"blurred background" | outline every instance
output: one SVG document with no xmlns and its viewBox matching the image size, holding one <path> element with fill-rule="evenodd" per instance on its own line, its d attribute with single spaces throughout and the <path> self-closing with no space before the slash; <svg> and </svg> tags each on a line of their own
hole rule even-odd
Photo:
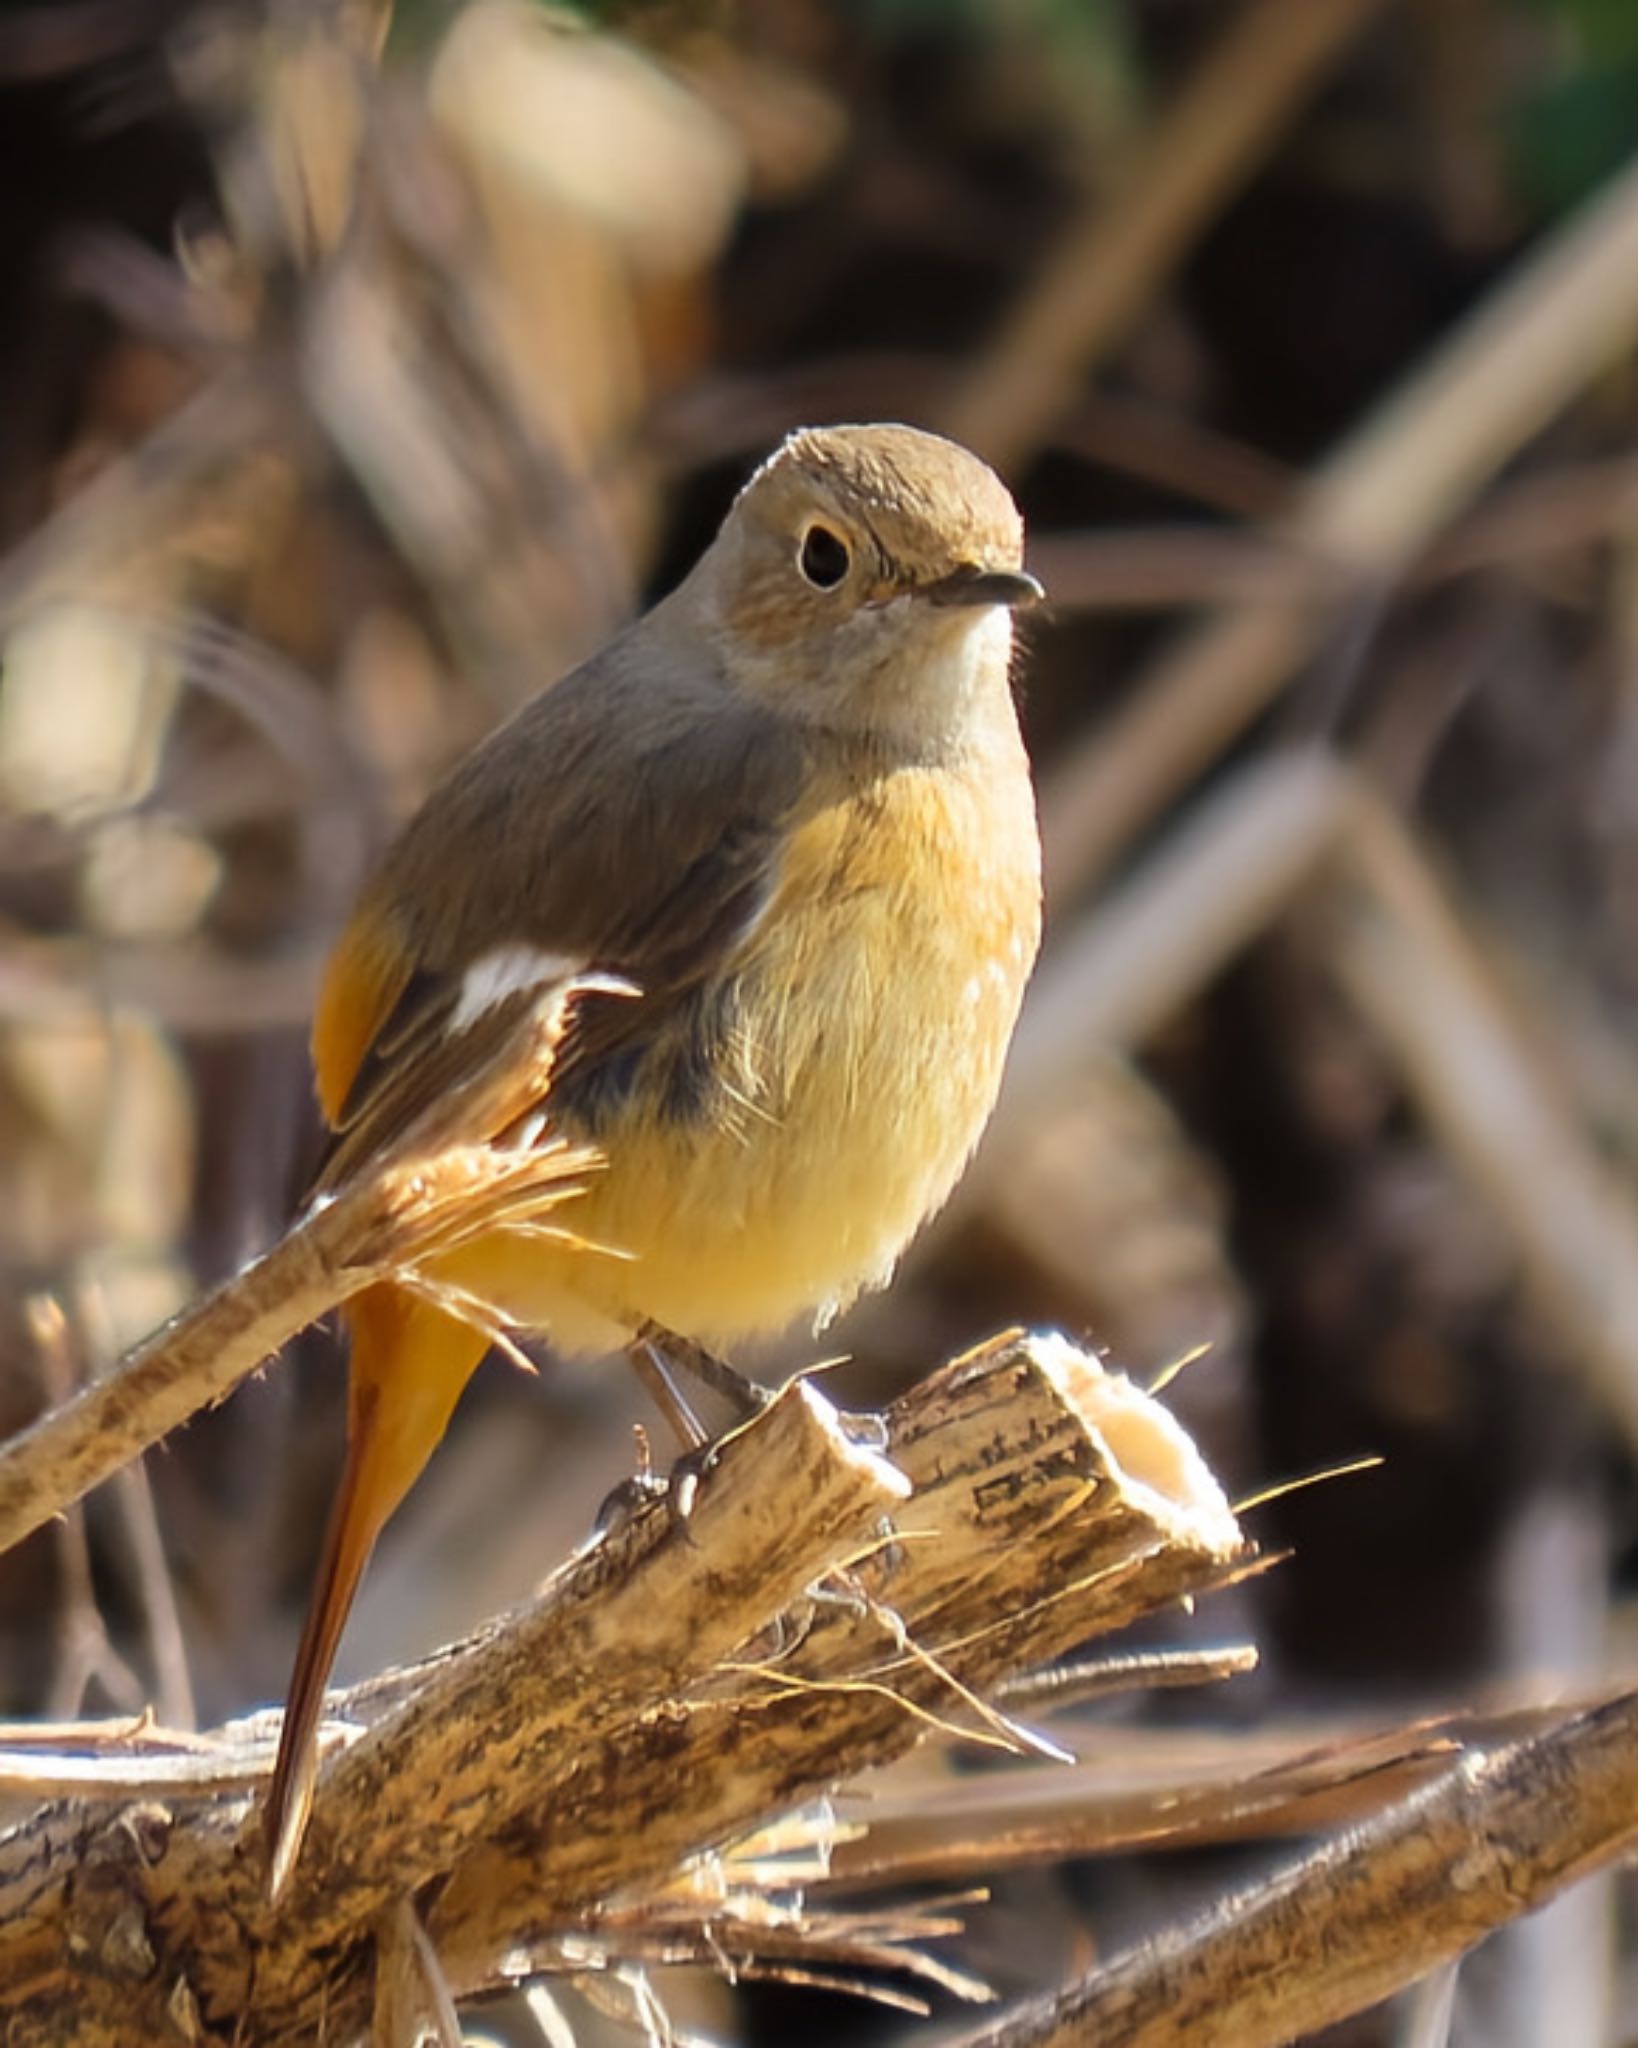
<svg viewBox="0 0 1638 2048">
<path fill-rule="evenodd" d="M 898 417 L 956 434 L 997 464 L 1022 500 L 1051 608 L 1031 622 L 1018 682 L 1047 834 L 1049 939 L 998 1123 L 965 1189 L 886 1295 L 766 1367 L 846 1352 L 839 1392 L 864 1404 L 1000 1325 L 1055 1323 L 1144 1378 L 1206 1345 L 1167 1395 L 1237 1496 L 1376 1452 L 1383 1467 L 1277 1498 L 1246 1519 L 1282 1564 L 1194 1619 L 1179 1640 L 1255 1639 L 1262 1670 L 1206 1693 L 1126 1702 L 1082 1747 L 1259 1730 L 1342 1734 L 1428 1711 L 1577 1693 L 1631 1665 L 1638 1334 L 1638 7 L 1615 0 L 659 0 L 565 11 L 509 0 L 7 0 L 0 25 L 0 1425 L 9 1432 L 278 1234 L 317 1151 L 304 1028 L 325 947 L 375 852 L 451 759 L 681 574 L 754 462 L 794 424 Z M 11 1717 L 134 1710 L 204 1725 L 282 1694 L 343 1434 L 343 1359 L 321 1330 L 70 1520 L 0 1562 L 0 1700 Z M 430 1647 L 524 1591 L 574 1543 L 632 1460 L 630 1375 L 543 1363 L 537 1382 L 491 1359 L 368 1580 L 339 1668 L 354 1677 Z M 1280 1852 L 1105 1857 L 1005 1876 L 955 1952 L 1004 1991 L 1040 1987 Z M 1570 2045 L 1638 2038 L 1638 1985 L 1615 1886 L 1601 1885 L 1485 1950 L 1456 1987 L 1454 2039 Z M 904 2020 L 786 1990 L 706 2000 L 720 2039 L 872 2038 Z M 1375 2015 L 1338 2039 L 1414 2039 L 1415 2013 Z M 491 2038 L 539 2038 L 501 2007 L 473 2022 Z"/>
</svg>

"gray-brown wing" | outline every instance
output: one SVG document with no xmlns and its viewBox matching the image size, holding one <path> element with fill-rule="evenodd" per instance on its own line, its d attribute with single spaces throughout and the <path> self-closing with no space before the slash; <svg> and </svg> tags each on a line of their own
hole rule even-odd
<svg viewBox="0 0 1638 2048">
<path fill-rule="evenodd" d="M 581 999 L 552 1090 L 584 1129 L 635 1083 L 647 1048 L 668 1035 L 677 1068 L 675 1025 L 754 926 L 768 899 L 783 833 L 802 789 L 803 742 L 791 723 L 705 679 L 693 690 L 645 688 L 641 660 L 616 658 L 618 646 L 532 703 L 435 791 L 392 850 L 365 899 L 365 913 L 390 921 L 412 964 L 402 989 L 358 1065 L 319 1178 L 331 1187 L 391 1139 L 492 1050 L 532 991 L 530 969 L 608 973 L 634 985 L 637 997 L 592 994 Z"/>
</svg>

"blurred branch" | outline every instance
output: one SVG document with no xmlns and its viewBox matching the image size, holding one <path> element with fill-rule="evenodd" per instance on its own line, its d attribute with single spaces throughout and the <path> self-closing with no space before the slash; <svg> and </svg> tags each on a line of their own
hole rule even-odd
<svg viewBox="0 0 1638 2048">
<path fill-rule="evenodd" d="M 1283 530 L 1294 546 L 1351 567 L 1360 580 L 1396 578 L 1478 486 L 1638 334 L 1638 167 L 1637 161 L 1530 257 L 1320 466 Z M 1326 606 L 1290 600 L 1245 602 L 1220 611 L 1162 655 L 1121 711 L 1070 751 L 1042 788 L 1049 899 L 1061 905 L 1094 884 L 1161 809 L 1257 715 L 1319 642 L 1334 615 Z"/>
<path fill-rule="evenodd" d="M 1603 1158 L 1536 1047 L 1543 1037 L 1520 993 L 1510 990 L 1464 922 L 1422 845 L 1367 783 L 1320 749 L 1277 754 L 1229 777 L 1100 908 L 1068 930 L 1035 977 L 990 1135 L 934 1236 L 974 1209 L 1056 1105 L 1093 1045 L 1136 1045 L 1187 1004 L 1239 951 L 1306 892 L 1318 891 L 1314 928 L 1322 956 L 1390 1048 L 1407 1089 L 1506 1230 L 1531 1288 L 1608 1410 L 1638 1442 L 1638 1202 Z"/>
<path fill-rule="evenodd" d="M 151 432 L 138 448 L 115 459 L 0 562 L 0 628 L 10 628 L 24 612 L 59 598 L 82 600 L 117 577 L 129 588 L 133 563 L 185 556 L 205 506 L 220 520 L 222 497 L 242 492 L 253 506 L 260 495 L 259 470 L 286 415 L 277 382 L 263 362 L 249 355 L 225 368 Z M 166 594 L 166 579 L 153 578 L 155 600 Z"/>
<path fill-rule="evenodd" d="M 1094 194 L 1027 295 L 1013 311 L 989 350 L 980 354 L 945 405 L 940 424 L 1004 471 L 1021 469 L 1045 439 L 1099 359 L 1120 343 L 1197 232 L 1224 207 L 1281 135 L 1288 120 L 1382 0 L 1251 0 L 1238 14 L 1172 108 L 1156 122 L 1131 164 L 1121 192 Z"/>
<path fill-rule="evenodd" d="M 913 1885 L 951 1885 L 971 1876 L 1160 1844 L 1175 1848 L 1318 1835 L 1357 1824 L 1443 1774 L 1458 1756 L 1537 1736 L 1629 1694 L 1631 1680 L 1591 1684 L 1569 1699 L 1525 1697 L 1478 1707 L 1468 1705 L 1387 1726 L 1348 1715 L 1338 1720 L 1277 1720 L 1252 1728 L 1191 1725 L 1100 1726 L 1097 1747 L 1073 1766 L 1024 1765 L 1001 1773 L 954 1775 L 943 1758 L 911 1759 L 859 1798 L 863 1833 L 838 1844 L 817 1895 Z M 839 1811 L 852 1819 L 855 1804 L 844 1798 Z M 1010 1684 L 997 1697 L 1014 1703 Z"/>
<path fill-rule="evenodd" d="M 1048 589 L 1054 611 L 1160 609 L 1199 603 L 1255 599 L 1337 600 L 1355 587 L 1343 566 L 1308 553 L 1274 534 L 1175 524 L 1087 531 L 1054 531 L 1031 544 L 1030 565 Z"/>
<path fill-rule="evenodd" d="M 954 1362 L 906 1394 L 884 1419 L 887 1462 L 855 1441 L 813 1389 L 798 1383 L 713 1453 L 685 1518 L 670 1501 L 650 1503 L 575 1557 L 537 1599 L 426 1665 L 357 1688 L 335 1704 L 363 1729 L 325 1760 L 313 1827 L 288 1905 L 275 1912 L 263 1902 L 258 1810 L 241 1790 L 197 1788 L 195 1759 L 147 1756 L 142 1796 L 126 1774 L 46 1808 L 0 1846 L 0 1973 L 31 1990 L 9 2015 L 16 2048 L 73 2034 L 87 2045 L 131 2038 L 135 1999 L 185 2004 L 206 2025 L 251 2045 L 348 2034 L 366 2019 L 370 1956 L 381 1911 L 421 1891 L 423 1928 L 454 1996 L 497 1984 L 572 1930 L 619 1953 L 600 1903 L 618 1893 L 640 1925 L 644 1897 L 712 1919 L 734 1861 L 683 1869 L 687 1859 L 773 1820 L 842 1777 L 907 1751 L 931 1729 L 1019 1749 L 1029 1740 L 980 1698 L 999 1679 L 1243 1570 L 1247 1554 L 1226 1503 L 1192 1447 L 1160 1406 L 1058 1338 L 1007 1338 Z M 265 1765 L 264 1723 L 238 1733 Z"/>
<path fill-rule="evenodd" d="M 954 1201 L 963 1207 L 977 1196 L 990 1175 L 1003 1169 L 1008 1150 L 1053 1104 L 1091 1046 L 1138 1044 L 1210 982 L 1227 963 L 1281 913 L 1333 848 L 1347 821 L 1350 781 L 1348 770 L 1328 752 L 1316 749 L 1280 752 L 1229 775 L 1102 904 L 1065 930 L 1039 969 L 1029 992 L 992 1130 Z"/>
<path fill-rule="evenodd" d="M 432 2048 L 463 2048 L 463 2036 L 453 1999 L 419 1917 L 408 1898 L 400 1898 L 384 1911 L 378 1922 L 370 2037 L 373 2048 L 404 2048 L 404 2044 L 432 2042 Z"/>
<path fill-rule="evenodd" d="M 1402 822 L 1361 785 L 1354 794 L 1338 867 L 1321 903 L 1327 960 L 1357 1006 L 1389 1043 L 1424 1116 L 1506 1227 L 1536 1299 L 1548 1310 L 1590 1383 L 1632 1442 L 1638 1442 L 1638 1208 L 1629 1185 L 1606 1166 L 1534 1046 L 1539 1041 Z"/>
<path fill-rule="evenodd" d="M 578 987 L 572 981 L 549 990 L 518 1020 L 479 1073 L 441 1098 L 365 1173 L 305 1212 L 273 1248 L 188 1308 L 110 1371 L 0 1448 L 0 1549 L 9 1548 L 203 1407 L 219 1401 L 295 1334 L 374 1281 L 415 1265 L 504 1220 L 521 1221 L 571 1197 L 596 1157 L 562 1143 L 513 1148 L 504 1141 L 510 1127 L 548 1092 L 554 1055 Z"/>
<path fill-rule="evenodd" d="M 0 80 L 9 83 L 53 79 L 149 47 L 180 15 L 187 0 L 47 0 L 47 4 L 21 5 L 9 8 L 0 22 Z"/>
<path fill-rule="evenodd" d="M 1317 554 L 1276 533 L 1235 531 L 1213 526 L 1175 524 L 1049 533 L 1031 544 L 1031 566 L 1049 588 L 1054 611 L 1168 608 L 1231 599 L 1296 599 L 1329 606 L 1368 594 L 1348 562 Z M 1521 565 L 1610 539 L 1630 529 L 1638 513 L 1638 465 L 1628 456 L 1567 466 L 1499 489 L 1468 516 L 1454 523 L 1411 568 L 1406 581 L 1419 589 L 1484 569 Z"/>
<path fill-rule="evenodd" d="M 55 1720 L 77 1715 L 84 1705 L 93 1682 L 99 1682 L 109 1703 L 134 1709 L 144 1700 L 143 1688 L 131 1666 L 112 1646 L 98 1600 L 84 1513 L 77 1504 L 61 1514 L 55 1532 L 60 1587 L 54 1679 L 47 1697 L 46 1713 Z M 65 1315 L 56 1299 L 37 1295 L 25 1303 L 25 1316 L 47 1397 L 56 1403 L 67 1399 L 78 1382 L 78 1365 Z"/>
<path fill-rule="evenodd" d="M 9 934 L 5 957 L 0 959 L 0 1019 L 39 1024 L 81 1014 L 88 994 L 95 993 L 111 1004 L 139 1009 L 173 1031 L 218 1035 L 304 1027 L 310 1019 L 326 956 L 319 947 L 266 960 L 244 959 L 191 942 L 90 942 L 80 939 L 14 939 Z"/>
<path fill-rule="evenodd" d="M 1271 2048 L 1355 2014 L 1472 1947 L 1491 1930 L 1542 1904 L 1570 1882 L 1630 1851 L 1638 1834 L 1638 1694 L 1628 1694 L 1541 1735 L 1494 1753 L 1464 1757 L 1434 1783 L 1385 1814 L 1192 1922 L 1116 1959 L 1065 1992 L 1018 2009 L 997 2025 L 965 2037 L 960 2048 L 1062 2048 L 1095 2040 L 1101 2048 Z"/>
</svg>

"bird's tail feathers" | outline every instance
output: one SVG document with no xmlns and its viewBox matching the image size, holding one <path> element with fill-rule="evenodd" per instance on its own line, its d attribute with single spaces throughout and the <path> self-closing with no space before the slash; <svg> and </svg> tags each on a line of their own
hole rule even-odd
<svg viewBox="0 0 1638 2048">
<path fill-rule="evenodd" d="M 317 1768 L 317 1739 L 327 1681 L 358 1586 L 382 1529 L 420 1473 L 442 1435 L 461 1392 L 488 1347 L 484 1334 L 387 1284 L 359 1294 L 347 1309 L 352 1341 L 348 1447 L 290 1683 L 264 1821 L 268 1853 L 268 1896 L 277 1901 L 290 1880 L 310 1815 Z"/>
</svg>

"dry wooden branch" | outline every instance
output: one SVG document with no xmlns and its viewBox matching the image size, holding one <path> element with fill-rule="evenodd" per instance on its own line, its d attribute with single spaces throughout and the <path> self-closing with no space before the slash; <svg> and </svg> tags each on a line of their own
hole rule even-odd
<svg viewBox="0 0 1638 2048">
<path fill-rule="evenodd" d="M 1011 1339 L 950 1365 L 902 1398 L 884 1422 L 891 1465 L 850 1438 L 813 1390 L 797 1386 L 718 1450 L 686 1521 L 661 1502 L 639 1512 L 569 1564 L 534 1603 L 425 1666 L 355 1690 L 338 1703 L 362 1731 L 326 1759 L 312 1831 L 291 1899 L 277 1913 L 265 1906 L 255 1809 L 242 1782 L 197 1783 L 197 1758 L 145 1757 L 148 1785 L 53 1802 L 0 1842 L 0 1981 L 13 1988 L 13 2043 L 128 2041 L 139 2010 L 158 2038 L 163 2013 L 185 2010 L 195 2039 L 281 2044 L 310 2038 L 321 2016 L 332 2041 L 355 2039 L 369 2026 L 372 1957 L 383 1910 L 412 1893 L 445 1980 L 456 1996 L 505 1981 L 569 1936 L 619 1952 L 603 1901 L 656 1899 L 710 1922 L 726 1865 L 692 1862 L 862 1769 L 908 1750 L 932 1725 L 1007 1743 L 1019 1738 L 978 1696 L 1001 1676 L 1224 1579 L 1247 1557 L 1227 1505 L 1187 1440 L 1156 1404 L 1058 1338 Z M 240 1740 L 265 1765 L 266 1737 L 254 1726 Z"/>
<path fill-rule="evenodd" d="M 543 994 L 478 1074 L 436 1102 L 372 1167 L 331 1198 L 312 1205 L 276 1245 L 137 1347 L 117 1367 L 0 1448 L 0 1549 L 9 1548 L 204 1407 L 220 1400 L 299 1331 L 378 1278 L 407 1269 L 508 1217 L 518 1221 L 570 1199 L 597 1162 L 594 1154 L 558 1142 L 515 1147 L 500 1141 L 518 1118 L 543 1097 L 577 984 L 566 982 Z"/>
<path fill-rule="evenodd" d="M 1146 1726 L 1100 1729 L 1099 1748 L 1073 1767 L 1034 1765 L 1006 1772 L 955 1776 L 938 1760 L 911 1759 L 880 1785 L 871 1785 L 858 1807 L 844 1795 L 838 1814 L 865 1822 L 858 1836 L 839 1843 L 816 1895 L 927 1885 L 946 1887 L 1016 1869 L 1157 1846 L 1167 1849 L 1318 1835 L 1375 1816 L 1394 1799 L 1430 1781 L 1475 1739 L 1494 1738 L 1494 1727 L 1477 1727 L 1471 1714 L 1389 1728 L 1348 1729 L 1325 1741 L 1314 1727 L 1278 1725 L 1265 1729 Z M 1528 1730 L 1570 1718 L 1567 1706 L 1556 1712 L 1522 1710 L 1515 1720 Z"/>
<path fill-rule="evenodd" d="M 1384 1815 L 1188 1925 L 1111 1962 L 1065 1993 L 1031 2004 L 963 2042 L 963 2048 L 1067 2048 L 1072 2042 L 1124 2048 L 1270 2048 L 1359 2012 L 1471 1947 L 1491 1930 L 1542 1904 L 1568 1883 L 1630 1850 L 1638 1834 L 1638 1694 L 1629 1694 L 1528 1741 L 1492 1753 L 1466 1755 L 1438 1780 Z"/>
</svg>

